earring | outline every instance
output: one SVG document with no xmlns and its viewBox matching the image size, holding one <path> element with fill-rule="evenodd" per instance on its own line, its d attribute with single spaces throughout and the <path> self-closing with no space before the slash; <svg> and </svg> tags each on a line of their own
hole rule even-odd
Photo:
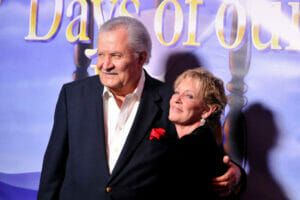
<svg viewBox="0 0 300 200">
<path fill-rule="evenodd" d="M 202 114 L 200 122 L 200 126 L 203 126 L 204 125 L 206 121 L 203 115 Z"/>
</svg>

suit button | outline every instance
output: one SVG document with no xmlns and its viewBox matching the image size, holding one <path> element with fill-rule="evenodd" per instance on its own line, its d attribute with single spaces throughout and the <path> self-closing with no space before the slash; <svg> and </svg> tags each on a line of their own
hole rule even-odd
<svg viewBox="0 0 300 200">
<path fill-rule="evenodd" d="M 112 190 L 112 188 L 108 186 L 107 188 L 106 186 L 106 192 L 111 192 Z"/>
</svg>

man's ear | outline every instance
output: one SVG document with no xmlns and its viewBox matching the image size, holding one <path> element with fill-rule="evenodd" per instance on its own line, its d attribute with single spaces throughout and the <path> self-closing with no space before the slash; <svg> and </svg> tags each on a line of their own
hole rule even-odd
<svg viewBox="0 0 300 200">
<path fill-rule="evenodd" d="M 202 118 L 206 119 L 216 110 L 216 106 L 214 105 L 208 105 L 204 112 L 203 111 Z"/>
<path fill-rule="evenodd" d="M 147 57 L 147 53 L 144 51 L 143 51 L 139 53 L 138 57 L 138 61 L 141 66 L 143 66 L 146 61 Z"/>
</svg>

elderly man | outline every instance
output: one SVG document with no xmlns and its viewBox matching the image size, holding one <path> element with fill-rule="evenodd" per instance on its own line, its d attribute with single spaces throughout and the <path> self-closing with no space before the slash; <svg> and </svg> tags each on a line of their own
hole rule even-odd
<svg viewBox="0 0 300 200">
<path fill-rule="evenodd" d="M 168 149 L 169 144 L 176 135 L 174 127 L 168 120 L 169 100 L 173 90 L 165 84 L 150 77 L 143 69 L 143 65 L 148 62 L 151 55 L 151 40 L 145 27 L 137 19 L 126 17 L 116 17 L 101 26 L 99 34 L 97 66 L 99 70 L 99 76 L 94 76 L 81 80 L 66 84 L 62 87 L 56 107 L 54 123 L 49 143 L 45 154 L 38 195 L 38 199 L 89 200 L 103 200 L 108 199 L 123 200 L 135 200 L 158 199 L 163 189 L 160 185 L 160 177 L 159 172 L 162 161 Z M 231 163 L 228 172 L 215 183 L 221 187 L 221 195 L 228 191 L 240 177 L 240 172 L 238 167 Z M 163 129 L 163 133 L 158 131 Z"/>
</svg>

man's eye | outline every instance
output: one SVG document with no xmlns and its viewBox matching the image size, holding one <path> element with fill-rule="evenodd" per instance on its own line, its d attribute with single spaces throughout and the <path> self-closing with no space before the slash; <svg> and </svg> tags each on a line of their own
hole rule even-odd
<svg viewBox="0 0 300 200">
<path fill-rule="evenodd" d="M 175 95 L 179 95 L 179 92 L 175 91 L 174 94 Z"/>
<path fill-rule="evenodd" d="M 120 54 L 112 54 L 111 56 L 115 58 L 121 58 L 123 56 Z"/>
</svg>

